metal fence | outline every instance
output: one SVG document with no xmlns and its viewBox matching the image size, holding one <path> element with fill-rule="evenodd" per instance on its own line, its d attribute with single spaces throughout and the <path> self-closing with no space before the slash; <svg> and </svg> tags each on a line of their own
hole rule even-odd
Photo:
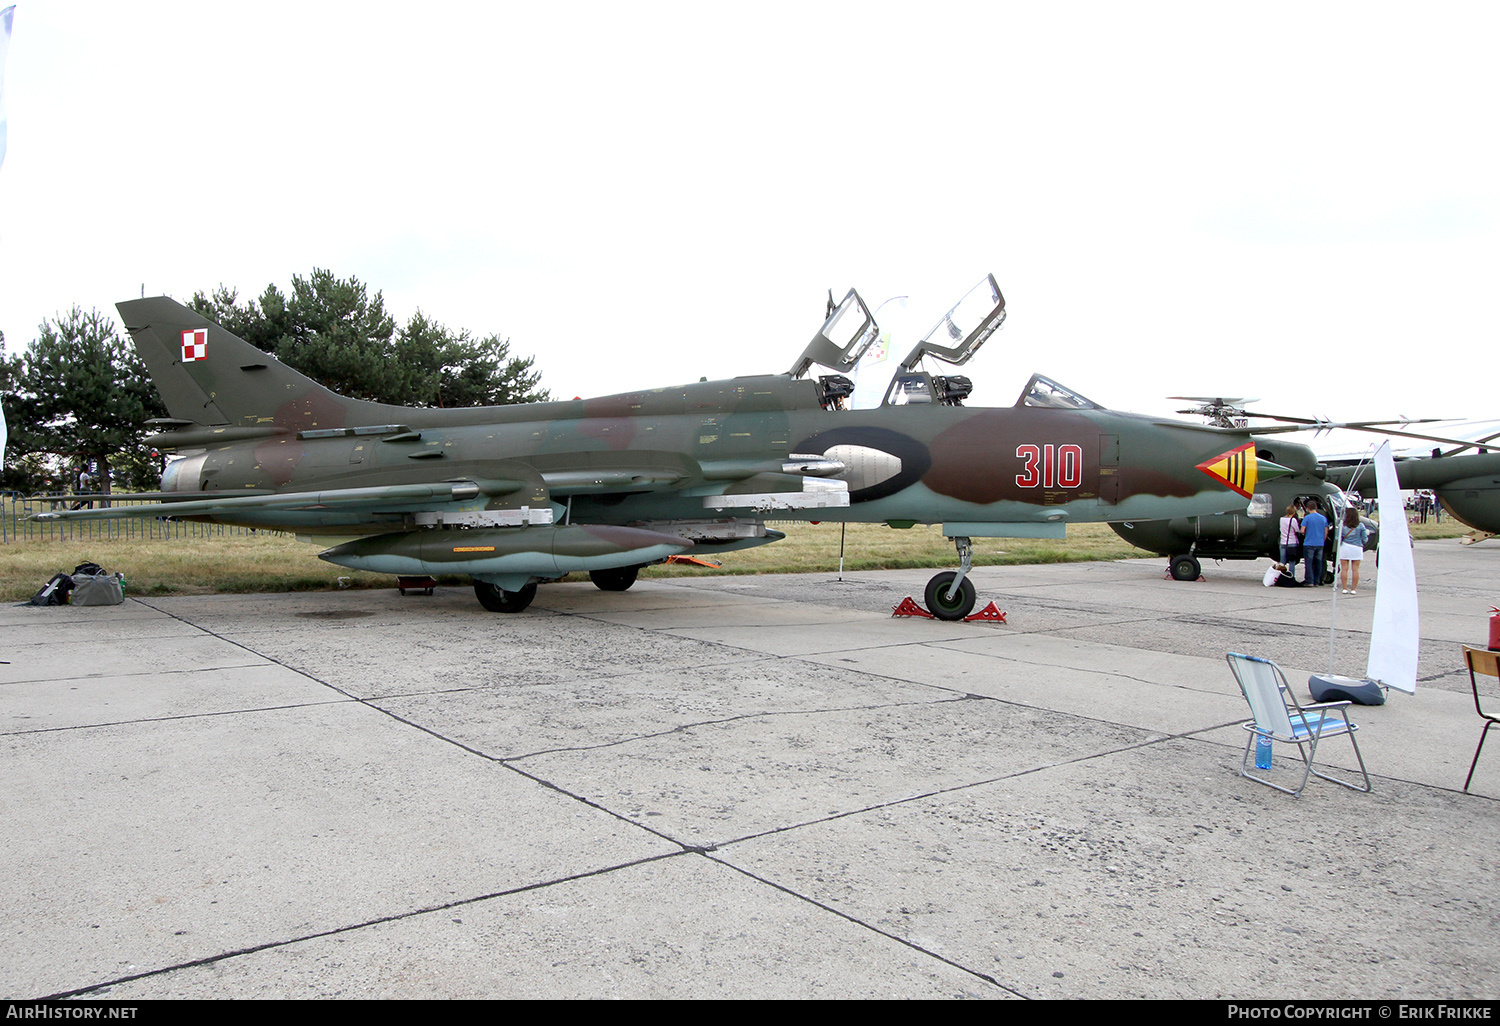
<svg viewBox="0 0 1500 1026">
<path fill-rule="evenodd" d="M 82 541 L 113 541 L 173 540 L 244 535 L 258 533 L 251 529 L 201 522 L 159 518 L 136 518 L 105 520 L 75 520 L 49 521 L 31 519 L 39 513 L 73 508 L 80 501 L 68 495 L 46 495 L 24 496 L 14 492 L 0 492 L 0 544 Z M 130 501 L 110 500 L 112 506 L 131 505 Z M 97 500 L 83 505 L 103 505 Z"/>
</svg>

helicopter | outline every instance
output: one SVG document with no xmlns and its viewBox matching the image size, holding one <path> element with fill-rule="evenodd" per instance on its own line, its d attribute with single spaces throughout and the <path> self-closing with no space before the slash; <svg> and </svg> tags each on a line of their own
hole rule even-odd
<svg viewBox="0 0 1500 1026">
<path fill-rule="evenodd" d="M 1203 559 L 1253 560 L 1265 557 L 1278 560 L 1281 554 L 1280 519 L 1290 506 L 1302 507 L 1314 499 L 1330 522 L 1338 522 L 1349 504 L 1343 487 L 1352 487 L 1348 479 L 1341 480 L 1304 445 L 1286 443 L 1273 436 L 1293 431 L 1341 428 L 1372 430 L 1383 425 L 1425 423 L 1407 418 L 1391 421 L 1332 422 L 1326 419 L 1253 414 L 1244 408 L 1255 398 L 1212 396 L 1170 396 L 1171 399 L 1198 404 L 1177 413 L 1202 416 L 1219 428 L 1250 431 L 1255 441 L 1257 458 L 1287 467 L 1293 473 L 1262 481 L 1245 511 L 1147 521 L 1116 522 L 1110 525 L 1119 536 L 1136 546 L 1167 557 L 1170 577 L 1181 582 L 1200 578 Z M 1250 428 L 1251 417 L 1288 422 L 1298 426 Z M 1378 535 L 1372 533 L 1367 547 L 1374 547 Z M 1373 490 L 1373 470 L 1367 486 Z"/>
</svg>

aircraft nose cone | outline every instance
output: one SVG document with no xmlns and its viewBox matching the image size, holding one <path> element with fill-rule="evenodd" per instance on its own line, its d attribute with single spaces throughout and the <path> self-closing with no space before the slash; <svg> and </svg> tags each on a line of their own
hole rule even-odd
<svg viewBox="0 0 1500 1026">
<path fill-rule="evenodd" d="M 1247 498 L 1252 497 L 1258 481 L 1271 479 L 1296 473 L 1292 469 L 1255 456 L 1255 445 L 1252 441 L 1211 458 L 1197 465 L 1197 469 Z"/>
<path fill-rule="evenodd" d="M 1295 474 L 1296 470 L 1268 460 L 1257 458 L 1256 463 L 1257 480 L 1262 481 Z"/>
</svg>

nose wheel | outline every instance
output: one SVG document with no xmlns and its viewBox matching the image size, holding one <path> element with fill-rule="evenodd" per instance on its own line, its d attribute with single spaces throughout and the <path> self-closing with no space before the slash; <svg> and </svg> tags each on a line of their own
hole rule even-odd
<svg viewBox="0 0 1500 1026">
<path fill-rule="evenodd" d="M 954 537 L 954 541 L 960 560 L 960 570 L 942 572 L 931 578 L 924 593 L 926 606 L 933 615 L 942 620 L 961 620 L 971 613 L 976 603 L 976 592 L 972 582 L 966 578 L 972 566 L 972 547 L 970 537 Z"/>
<path fill-rule="evenodd" d="M 926 607 L 940 620 L 960 620 L 971 613 L 976 603 L 976 591 L 971 581 L 959 578 L 959 573 L 950 571 L 936 574 L 928 583 L 925 593 Z"/>
</svg>

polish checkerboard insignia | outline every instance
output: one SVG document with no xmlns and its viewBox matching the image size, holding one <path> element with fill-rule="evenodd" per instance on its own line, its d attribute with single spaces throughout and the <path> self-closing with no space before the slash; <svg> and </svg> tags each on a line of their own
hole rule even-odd
<svg viewBox="0 0 1500 1026">
<path fill-rule="evenodd" d="M 181 335 L 182 362 L 188 362 L 206 359 L 207 328 L 182 330 Z"/>
</svg>

